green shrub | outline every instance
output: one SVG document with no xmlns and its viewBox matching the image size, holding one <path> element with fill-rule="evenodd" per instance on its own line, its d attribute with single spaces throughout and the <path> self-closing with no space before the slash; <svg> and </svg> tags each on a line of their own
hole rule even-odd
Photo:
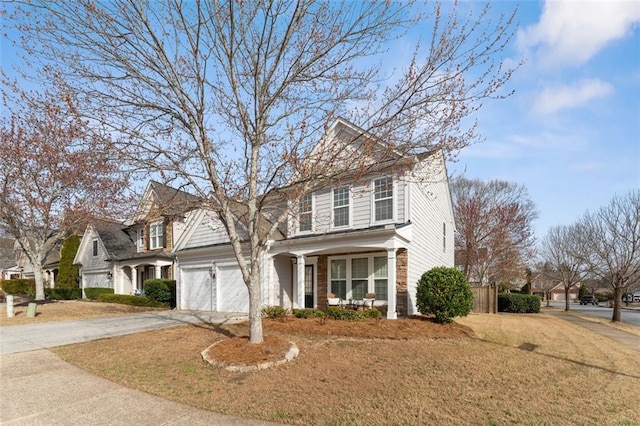
<svg viewBox="0 0 640 426">
<path fill-rule="evenodd" d="M 430 270 L 424 273 L 418 282 L 416 299 L 418 311 L 424 314 L 434 314 L 436 322 L 443 323 L 451 322 L 455 316 L 467 316 L 473 307 L 473 295 L 466 279 L 463 273 L 455 268 L 439 267 Z"/>
<path fill-rule="evenodd" d="M 361 311 L 365 317 L 366 318 L 378 319 L 382 317 L 382 312 L 376 308 L 374 307 L 375 308 L 367 309 Z"/>
<path fill-rule="evenodd" d="M 150 279 L 145 281 L 144 282 L 144 295 L 150 299 L 162 304 L 175 308 L 176 306 L 176 281 L 167 279 Z"/>
<path fill-rule="evenodd" d="M 57 287 L 52 289 L 51 288 L 45 289 L 45 294 L 48 298 L 56 300 L 74 300 L 82 298 L 82 292 L 80 288 L 59 288 Z"/>
<path fill-rule="evenodd" d="M 86 298 L 93 300 L 97 300 L 100 295 L 105 294 L 114 294 L 114 289 L 110 288 L 98 287 L 89 287 L 84 289 L 84 291 Z"/>
<path fill-rule="evenodd" d="M 56 280 L 56 288 L 78 288 L 79 269 L 77 265 L 73 265 L 73 261 L 81 241 L 80 237 L 76 235 L 72 235 L 66 239 L 63 243 L 60 254 L 59 267 L 59 271 Z"/>
<path fill-rule="evenodd" d="M 283 318 L 287 315 L 288 311 L 284 308 L 280 306 L 267 306 L 262 309 L 262 314 L 267 317 L 273 319 L 278 319 Z"/>
<path fill-rule="evenodd" d="M 110 303 L 115 303 L 134 306 L 151 307 L 166 307 L 162 304 L 143 296 L 124 295 L 118 294 L 103 294 L 105 293 L 99 295 L 97 299 L 99 302 Z"/>
<path fill-rule="evenodd" d="M 331 306 L 327 308 L 326 316 L 330 318 L 337 320 L 356 321 L 362 321 L 371 318 L 376 319 L 381 318 L 382 314 L 379 310 L 375 308 L 362 310 L 357 310 L 347 309 L 335 306 Z"/>
<path fill-rule="evenodd" d="M 23 295 L 31 297 L 35 296 L 35 279 L 11 279 L 9 280 L 4 280 L 0 281 L 0 286 L 6 294 L 13 295 Z"/>
<path fill-rule="evenodd" d="M 306 308 L 302 309 L 293 309 L 293 315 L 298 318 L 306 318 L 304 319 L 313 318 L 322 318 L 326 316 L 325 312 L 321 310 L 312 308 Z"/>
<path fill-rule="evenodd" d="M 519 313 L 538 313 L 540 310 L 541 300 L 539 296 L 507 293 L 498 294 L 498 312 Z"/>
</svg>

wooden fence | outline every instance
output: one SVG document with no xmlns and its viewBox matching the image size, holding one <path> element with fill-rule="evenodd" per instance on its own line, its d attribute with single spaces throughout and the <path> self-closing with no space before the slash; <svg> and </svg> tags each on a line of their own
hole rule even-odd
<svg viewBox="0 0 640 426">
<path fill-rule="evenodd" d="M 487 286 L 472 286 L 471 289 L 474 297 L 473 300 L 473 304 L 472 313 L 497 313 L 498 307 L 498 290 L 496 285 L 494 284 Z"/>
</svg>

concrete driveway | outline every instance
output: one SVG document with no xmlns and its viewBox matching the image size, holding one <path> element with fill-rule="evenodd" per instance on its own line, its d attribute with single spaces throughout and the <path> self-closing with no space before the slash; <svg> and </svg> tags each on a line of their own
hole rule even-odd
<svg viewBox="0 0 640 426">
<path fill-rule="evenodd" d="M 120 386 L 115 383 L 88 373 L 63 361 L 46 348 L 199 322 L 230 323 L 243 321 L 247 318 L 245 314 L 229 314 L 182 311 L 156 311 L 140 314 L 105 318 L 0 327 L 0 424 L 5 425 L 220 425 L 273 425 L 269 423 L 233 417 L 201 410 Z"/>
<path fill-rule="evenodd" d="M 8 326 L 0 327 L 0 355 L 43 349 L 116 336 L 136 333 L 194 323 L 206 322 L 220 324 L 239 322 L 247 320 L 248 316 L 242 313 L 227 313 L 173 310 L 175 311 L 151 311 L 139 314 L 102 318 Z"/>
</svg>

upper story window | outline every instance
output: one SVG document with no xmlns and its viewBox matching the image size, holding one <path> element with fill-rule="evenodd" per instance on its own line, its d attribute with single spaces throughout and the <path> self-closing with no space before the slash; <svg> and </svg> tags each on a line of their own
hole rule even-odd
<svg viewBox="0 0 640 426">
<path fill-rule="evenodd" d="M 136 231 L 137 237 L 137 244 L 138 252 L 143 251 L 144 249 L 145 244 L 144 235 L 144 229 L 140 229 Z"/>
<path fill-rule="evenodd" d="M 94 239 L 92 243 L 93 243 L 93 248 L 92 246 L 93 251 L 92 252 L 93 256 L 97 256 L 98 254 L 98 240 L 96 239 Z"/>
<path fill-rule="evenodd" d="M 298 219 L 299 227 L 299 231 L 311 231 L 312 229 L 313 198 L 311 193 L 306 194 L 301 198 L 299 206 L 299 215 Z"/>
<path fill-rule="evenodd" d="M 374 179 L 374 218 L 376 222 L 381 221 L 393 220 L 393 180 L 389 177 Z"/>
<path fill-rule="evenodd" d="M 349 191 L 349 187 L 346 186 L 342 187 L 333 189 L 333 227 L 347 226 L 350 224 L 349 211 L 350 195 Z"/>
<path fill-rule="evenodd" d="M 165 244 L 164 231 L 164 221 L 157 221 L 159 222 L 154 222 L 149 225 L 149 248 L 154 249 L 163 248 Z"/>
</svg>

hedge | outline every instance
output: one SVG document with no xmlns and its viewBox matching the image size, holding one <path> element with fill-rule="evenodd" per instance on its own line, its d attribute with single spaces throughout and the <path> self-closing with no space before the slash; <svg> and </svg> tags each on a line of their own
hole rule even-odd
<svg viewBox="0 0 640 426">
<path fill-rule="evenodd" d="M 507 293 L 498 294 L 498 312 L 519 313 L 536 313 L 540 312 L 541 300 L 539 296 L 521 294 Z"/>
<path fill-rule="evenodd" d="M 6 294 L 13 295 L 23 295 L 31 297 L 35 296 L 35 279 L 11 279 L 9 280 L 4 280 L 0 281 L 0 286 Z"/>
<path fill-rule="evenodd" d="M 52 289 L 51 288 L 45 289 L 45 294 L 49 299 L 58 300 L 74 300 L 82 298 L 82 292 L 80 288 L 59 288 L 57 287 Z"/>
<path fill-rule="evenodd" d="M 144 293 L 145 297 L 172 308 L 176 308 L 176 281 L 167 279 L 151 279 L 144 281 Z"/>
<path fill-rule="evenodd" d="M 100 287 L 89 287 L 84 289 L 84 291 L 86 298 L 93 300 L 97 300 L 100 295 L 105 294 L 114 294 L 114 289 L 110 288 Z"/>
<path fill-rule="evenodd" d="M 362 321 L 371 318 L 376 319 L 381 318 L 382 314 L 378 309 L 374 308 L 362 310 L 355 310 L 347 309 L 339 307 L 332 306 L 327 308 L 327 312 L 326 313 L 327 317 L 332 318 L 336 320 L 357 321 Z"/>
<path fill-rule="evenodd" d="M 99 302 L 110 303 L 115 303 L 134 306 L 153 307 L 165 307 L 165 305 L 143 296 L 124 295 L 118 294 L 100 294 L 97 299 Z"/>
<path fill-rule="evenodd" d="M 309 318 L 323 318 L 326 316 L 325 312 L 319 309 L 311 308 L 305 308 L 303 309 L 293 309 L 292 312 L 295 317 L 308 319 Z"/>
</svg>

